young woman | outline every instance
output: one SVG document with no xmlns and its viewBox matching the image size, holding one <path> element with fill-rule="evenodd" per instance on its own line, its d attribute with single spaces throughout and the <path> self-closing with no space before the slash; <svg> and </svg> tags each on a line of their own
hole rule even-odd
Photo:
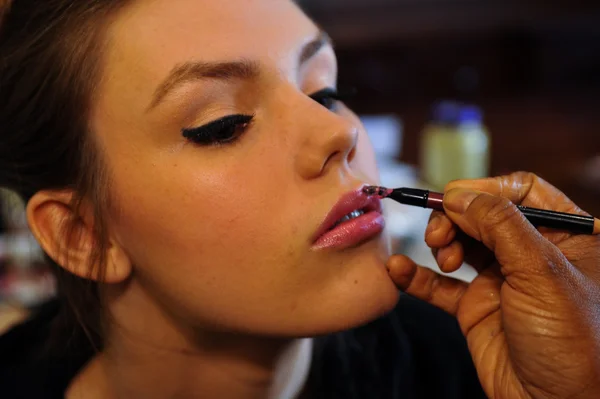
<svg viewBox="0 0 600 399">
<path fill-rule="evenodd" d="M 554 383 L 542 367 L 530 369 L 506 361 L 506 354 L 525 349 L 519 340 L 504 339 L 498 291 L 515 258 L 495 255 L 504 268 L 494 267 L 471 288 L 435 277 L 402 257 L 389 259 L 380 202 L 361 193 L 363 185 L 377 182 L 377 172 L 368 139 L 357 117 L 338 100 L 335 57 L 329 38 L 289 0 L 102 0 L 4 1 L 0 49 L 0 183 L 25 198 L 30 228 L 57 270 L 61 300 L 48 305 L 2 340 L 2 387 L 15 397 L 120 398 L 206 398 L 379 397 L 477 397 L 483 394 L 458 325 L 439 311 L 413 299 L 400 300 L 397 285 L 458 315 L 487 395 L 500 398 L 513 393 L 535 396 L 538 386 L 528 373 Z M 462 249 L 450 220 L 485 243 L 506 227 L 491 224 L 491 233 L 478 236 L 463 220 L 470 214 L 450 211 L 468 200 L 463 193 L 448 194 L 449 216 L 436 215 L 427 238 L 443 266 L 450 269 L 462 260 Z M 511 217 L 528 238 L 519 245 L 538 239 L 539 232 Z M 599 353 L 586 328 L 587 355 Z M 485 299 L 460 310 L 470 293 Z M 589 376 L 597 376 L 591 362 L 578 358 Z M 485 204 L 500 197 L 482 196 L 475 202 Z M 574 304 L 560 296 L 565 312 Z M 569 346 L 569 353 L 580 353 L 578 343 Z M 546 247 L 530 247 L 543 256 Z M 585 248 L 598 252 L 598 242 Z"/>
</svg>

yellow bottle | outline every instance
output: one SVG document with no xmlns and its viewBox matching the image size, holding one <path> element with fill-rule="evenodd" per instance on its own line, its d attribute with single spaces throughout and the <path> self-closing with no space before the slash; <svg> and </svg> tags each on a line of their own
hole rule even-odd
<svg viewBox="0 0 600 399">
<path fill-rule="evenodd" d="M 464 106 L 451 102 L 442 102 L 435 107 L 432 120 L 424 128 L 421 145 L 421 154 L 422 176 L 426 184 L 437 190 L 441 190 L 449 181 L 457 179 L 471 179 L 489 176 L 490 158 L 490 139 L 489 134 L 482 123 L 482 114 L 478 107 L 470 106 Z"/>
</svg>

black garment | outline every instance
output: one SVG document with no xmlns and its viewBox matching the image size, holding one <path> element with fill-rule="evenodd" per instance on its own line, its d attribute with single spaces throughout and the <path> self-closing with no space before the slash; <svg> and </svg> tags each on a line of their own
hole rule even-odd
<svg viewBox="0 0 600 399">
<path fill-rule="evenodd" d="M 485 398 L 478 380 L 464 339 L 455 320 L 436 308 L 404 295 L 393 313 L 366 326 L 354 330 L 316 339 L 315 354 L 310 380 L 311 393 L 318 398 L 381 399 L 458 399 Z M 61 399 L 71 380 L 93 355 L 94 351 L 88 346 L 78 350 L 72 349 L 60 355 L 48 353 L 47 343 L 52 323 L 58 313 L 60 305 L 55 300 L 40 308 L 32 318 L 0 337 L 0 397 L 6 399 Z"/>
<path fill-rule="evenodd" d="M 62 399 L 71 380 L 92 356 L 94 352 L 88 346 L 76 351 L 72 348 L 62 356 L 47 344 L 53 333 L 53 322 L 59 312 L 61 304 L 57 301 L 50 301 L 34 311 L 33 317 L 12 329 L 0 337 L 0 398 L 13 399 Z"/>
<path fill-rule="evenodd" d="M 366 326 L 345 332 L 317 339 L 315 347 L 315 356 L 310 379 L 311 391 L 316 399 L 380 399 L 482 399 L 486 397 L 481 387 L 465 340 L 455 319 L 444 312 L 422 301 L 403 295 L 394 312 Z"/>
</svg>

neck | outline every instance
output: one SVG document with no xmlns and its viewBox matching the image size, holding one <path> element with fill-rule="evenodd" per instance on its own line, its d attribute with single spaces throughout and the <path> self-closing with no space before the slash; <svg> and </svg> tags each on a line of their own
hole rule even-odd
<svg viewBox="0 0 600 399">
<path fill-rule="evenodd" d="M 218 344 L 214 348 L 168 349 L 127 338 L 106 348 L 102 360 L 109 381 L 117 397 L 143 397 L 147 398 L 182 397 L 189 397 L 252 398 L 292 399 L 297 397 L 304 385 L 310 365 L 311 340 L 292 340 L 286 341 L 236 337 L 234 341 L 220 337 Z M 156 384 L 148 383 L 156 380 Z"/>
<path fill-rule="evenodd" d="M 137 298 L 126 299 L 122 294 L 109 307 L 112 321 L 107 332 L 104 351 L 95 358 L 73 384 L 90 387 L 79 391 L 102 391 L 101 398 L 142 397 L 146 398 L 187 397 L 250 398 L 292 399 L 297 397 L 305 384 L 311 360 L 312 342 L 309 338 L 303 340 L 270 338 L 205 330 L 193 332 L 168 316 L 161 308 L 138 293 Z M 129 287 L 126 296 L 130 296 L 136 291 Z"/>
</svg>

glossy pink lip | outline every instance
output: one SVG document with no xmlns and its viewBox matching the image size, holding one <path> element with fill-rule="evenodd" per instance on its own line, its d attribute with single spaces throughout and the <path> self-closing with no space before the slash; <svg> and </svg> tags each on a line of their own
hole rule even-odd
<svg viewBox="0 0 600 399">
<path fill-rule="evenodd" d="M 362 187 L 357 190 L 353 191 L 342 196 L 327 215 L 315 234 L 313 242 L 313 248 L 319 249 L 332 248 L 347 248 L 358 244 L 380 233 L 384 227 L 384 220 L 382 214 L 382 208 L 380 199 L 374 196 L 369 196 L 363 193 Z M 359 217 L 343 223 L 334 227 L 337 221 L 356 210 L 363 210 L 365 213 Z"/>
</svg>

